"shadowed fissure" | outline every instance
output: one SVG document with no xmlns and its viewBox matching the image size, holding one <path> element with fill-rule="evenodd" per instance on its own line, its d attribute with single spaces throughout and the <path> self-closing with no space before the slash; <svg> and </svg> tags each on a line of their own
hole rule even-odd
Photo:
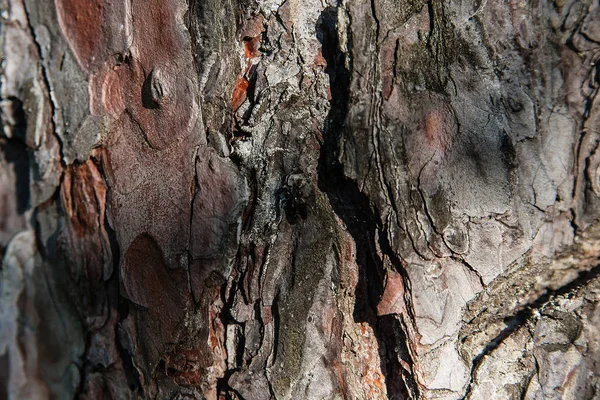
<svg viewBox="0 0 600 400">
<path fill-rule="evenodd" d="M 333 209 L 343 222 L 356 243 L 356 261 L 359 268 L 359 278 L 356 289 L 354 317 L 355 322 L 368 322 L 374 330 L 380 349 L 380 358 L 389 399 L 404 399 L 410 396 L 418 398 L 418 386 L 412 374 L 403 373 L 400 359 L 413 366 L 406 345 L 406 336 L 398 319 L 392 315 L 378 317 L 375 310 L 384 290 L 383 284 L 385 277 L 383 262 L 377 252 L 376 238 L 383 242 L 386 234 L 379 234 L 383 229 L 376 209 L 372 207 L 367 196 L 361 192 L 356 182 L 346 177 L 338 156 L 340 152 L 340 140 L 351 127 L 346 125 L 350 102 L 351 62 L 346 66 L 346 55 L 341 50 L 337 27 L 337 8 L 329 7 L 321 15 L 317 24 L 317 36 L 322 45 L 322 53 L 327 63 L 326 73 L 329 75 L 331 92 L 330 111 L 325 123 L 324 136 L 319 163 L 319 187 L 328 197 Z M 378 243 L 382 251 L 392 259 L 398 259 L 391 251 L 389 243 Z"/>
</svg>

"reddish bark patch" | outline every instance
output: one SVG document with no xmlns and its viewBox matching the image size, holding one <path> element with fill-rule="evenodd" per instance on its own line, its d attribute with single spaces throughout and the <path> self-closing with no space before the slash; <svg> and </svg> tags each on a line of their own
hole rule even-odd
<svg viewBox="0 0 600 400">
<path fill-rule="evenodd" d="M 457 129 L 455 120 L 452 114 L 447 107 L 443 106 L 431 111 L 427 114 L 422 122 L 422 127 L 425 138 L 429 146 L 430 146 L 444 155 L 446 155 L 452 147 L 456 134 Z"/>
<path fill-rule="evenodd" d="M 126 110 L 125 97 L 125 92 L 129 87 L 127 80 L 129 76 L 127 65 L 118 63 L 114 58 L 109 57 L 109 60 L 96 72 L 90 75 L 89 84 L 90 106 L 90 111 L 92 115 L 101 116 L 108 114 L 116 120 Z"/>
<path fill-rule="evenodd" d="M 178 17 L 183 11 L 183 3 L 177 0 L 133 0 L 131 6 L 134 15 L 133 22 L 133 33 L 134 39 L 132 51 L 133 56 L 140 61 L 145 69 L 149 70 L 154 66 L 160 65 L 181 60 L 184 54 L 189 54 L 190 50 L 189 39 L 184 27 L 178 23 Z"/>
<path fill-rule="evenodd" d="M 65 171 L 61 191 L 62 205 L 68 220 L 67 227 L 61 234 L 61 242 L 70 249 L 64 253 L 74 279 L 79 280 L 82 274 L 89 285 L 93 286 L 108 278 L 112 271 L 112 260 L 108 236 L 104 228 L 107 189 L 103 178 L 93 161 L 88 159 L 83 165 L 69 165 Z"/>
<path fill-rule="evenodd" d="M 242 29 L 243 34 L 243 41 L 245 56 L 247 63 L 243 75 L 236 80 L 232 93 L 232 98 L 231 102 L 233 112 L 237 111 L 247 98 L 253 69 L 252 59 L 260 56 L 261 37 L 263 30 L 263 17 L 260 16 L 247 21 Z"/>
<path fill-rule="evenodd" d="M 80 66 L 88 72 L 92 72 L 101 67 L 106 59 L 110 54 L 124 53 L 126 46 L 125 27 L 127 23 L 125 12 L 125 2 L 121 1 L 89 0 L 55 0 L 59 24 Z M 118 27 L 116 30 L 111 27 Z"/>
<path fill-rule="evenodd" d="M 69 165 L 65 170 L 60 191 L 60 200 L 66 221 L 58 236 L 59 255 L 69 271 L 71 279 L 77 283 L 79 302 L 75 305 L 85 317 L 85 327 L 91 331 L 87 358 L 108 367 L 117 357 L 113 339 L 114 329 L 109 325 L 117 320 L 108 321 L 107 310 L 108 304 L 106 284 L 113 272 L 113 259 L 110 241 L 105 228 L 105 221 L 107 188 L 100 171 L 91 159 L 82 164 Z"/>
<path fill-rule="evenodd" d="M 245 56 L 248 60 L 249 59 L 259 56 L 261 54 L 259 50 L 261 42 L 260 37 L 261 36 L 257 36 L 255 37 L 248 37 L 244 38 L 244 42 Z"/>
<path fill-rule="evenodd" d="M 133 0 L 128 10 L 130 19 L 116 11 L 124 9 L 125 2 L 66 0 L 56 0 L 63 31 L 81 66 L 91 73 L 89 85 L 90 109 L 93 115 L 104 116 L 107 128 L 103 161 L 111 191 L 111 216 L 123 255 L 120 272 L 124 296 L 130 300 L 127 317 L 121 324 L 135 346 L 134 363 L 148 380 L 167 349 L 171 350 L 182 329 L 181 323 L 186 312 L 192 304 L 191 287 L 203 322 L 192 329 L 199 329 L 194 340 L 187 336 L 179 348 L 193 349 L 172 352 L 167 359 L 167 375 L 182 384 L 216 387 L 215 371 L 225 368 L 224 329 L 219 318 L 220 309 L 215 298 L 219 299 L 227 248 L 239 213 L 240 185 L 237 169 L 209 151 L 200 150 L 194 166 L 194 155 L 200 137 L 192 134 L 199 113 L 196 101 L 195 71 L 188 34 L 182 22 L 185 3 L 178 0 Z M 104 209 L 92 201 L 94 196 L 102 197 L 95 187 L 96 178 L 105 183 L 99 173 L 72 167 L 62 187 L 73 233 L 68 236 L 87 237 L 105 219 Z M 259 56 L 262 19 L 260 15 L 247 26 L 246 50 L 249 58 Z M 242 77 L 231 98 L 236 109 L 245 101 L 249 82 Z M 128 46 L 129 52 L 114 50 L 125 32 L 130 32 L 133 40 Z M 68 254 L 102 254 L 101 250 L 90 245 L 79 252 L 68 250 Z M 193 201 L 194 175 L 195 166 L 198 179 L 199 193 Z M 90 204 L 101 211 L 85 211 Z M 188 254 L 193 258 L 188 266 Z"/>
<path fill-rule="evenodd" d="M 205 362 L 203 362 L 200 356 L 200 352 L 196 349 L 189 350 L 181 350 L 169 353 L 165 357 L 165 375 L 171 377 L 180 385 L 188 386 L 193 385 L 198 385 L 202 380 L 205 373 Z"/>
<path fill-rule="evenodd" d="M 401 275 L 393 271 L 389 271 L 386 284 L 383 295 L 377 307 L 377 315 L 379 316 L 391 314 L 401 314 L 405 311 L 404 298 L 405 293 L 403 279 Z"/>
<path fill-rule="evenodd" d="M 231 103 L 232 104 L 232 108 L 234 112 L 243 104 L 247 97 L 247 90 L 249 85 L 249 81 L 243 76 L 238 78 L 234 86 Z"/>
<path fill-rule="evenodd" d="M 200 386 L 206 398 L 216 398 L 216 385 L 219 378 L 223 377 L 226 369 L 226 351 L 224 346 L 225 336 L 225 328 L 220 319 L 222 308 L 222 303 L 220 299 L 220 287 L 206 290 L 201 307 L 208 310 L 207 315 L 202 315 L 204 321 L 199 325 L 200 330 L 192 340 L 192 344 L 186 343 L 180 343 L 171 351 L 164 355 L 164 374 L 172 379 L 178 384 L 184 386 Z"/>
<path fill-rule="evenodd" d="M 106 75 L 101 89 L 102 97 L 102 103 L 107 112 L 114 118 L 117 118 L 126 108 L 125 100 L 123 90 L 123 78 L 126 74 L 125 68 L 118 66 L 111 69 Z"/>
<path fill-rule="evenodd" d="M 181 309 L 185 302 L 185 285 L 178 288 L 177 282 L 183 280 L 178 276 L 183 273 L 179 270 L 169 270 L 164 259 L 163 253 L 156 241 L 150 234 L 142 233 L 130 245 L 124 257 L 122 271 L 123 282 L 128 299 L 139 305 L 147 308 L 163 322 L 172 322 L 173 316 Z"/>
<path fill-rule="evenodd" d="M 145 310 L 135 310 L 134 316 L 137 325 L 144 327 L 144 335 L 148 340 L 144 339 L 145 347 L 150 343 L 150 347 L 143 350 L 151 362 L 163 352 L 168 342 L 172 341 L 177 332 L 177 328 L 183 317 L 188 303 L 188 294 L 185 271 L 181 269 L 168 269 L 162 250 L 151 235 L 144 233 L 138 236 L 130 245 L 124 257 L 121 273 L 126 296 L 132 302 L 145 308 Z"/>
<path fill-rule="evenodd" d="M 268 246 L 261 245 L 253 248 L 251 251 L 243 250 L 240 256 L 245 272 L 243 276 L 242 283 L 244 292 L 247 294 L 249 303 L 253 303 L 261 299 L 262 288 L 261 286 L 260 277 L 262 273 L 262 268 L 267 251 Z"/>
<path fill-rule="evenodd" d="M 106 45 L 104 42 L 103 21 L 104 5 L 104 0 L 56 0 L 56 6 L 59 23 L 63 31 L 65 37 L 69 43 L 79 63 L 85 70 L 89 70 L 92 65 L 102 63 L 106 52 Z"/>
<path fill-rule="evenodd" d="M 261 311 L 262 320 L 265 325 L 271 324 L 274 321 L 273 316 L 272 307 L 270 306 L 264 306 Z"/>
<path fill-rule="evenodd" d="M 106 188 L 103 180 L 93 161 L 89 160 L 85 163 L 77 166 L 71 165 L 67 167 L 61 188 L 61 197 L 63 206 L 71 224 L 78 235 L 83 235 L 88 231 L 96 228 L 104 222 L 98 219 L 101 213 L 103 214 L 105 204 Z"/>
<path fill-rule="evenodd" d="M 142 130 L 149 144 L 155 149 L 162 150 L 174 143 L 179 142 L 189 135 L 194 124 L 197 113 L 197 106 L 195 102 L 191 80 L 173 63 L 160 64 L 150 70 L 144 69 L 141 63 L 133 60 L 129 69 L 130 74 L 127 81 L 130 85 L 127 91 L 127 108 Z"/>
<path fill-rule="evenodd" d="M 313 64 L 316 68 L 317 67 L 325 68 L 327 65 L 327 63 L 322 53 L 322 48 L 319 48 L 313 62 Z"/>
<path fill-rule="evenodd" d="M 194 227 L 190 248 L 193 258 L 221 258 L 223 249 L 222 244 L 223 235 L 228 232 L 233 212 L 241 199 L 238 189 L 238 176 L 234 166 L 220 158 L 208 150 L 202 154 L 197 163 L 196 168 L 199 192 L 194 201 L 192 226 Z"/>
<path fill-rule="evenodd" d="M 184 28 L 176 22 L 182 5 L 176 1 L 133 1 L 132 10 L 134 15 L 132 28 L 134 41 L 130 49 L 132 53 L 118 62 L 109 55 L 111 50 L 110 41 L 122 34 L 118 31 L 105 33 L 109 39 L 104 40 L 103 23 L 121 26 L 127 21 L 117 24 L 93 14 L 96 19 L 90 21 L 88 26 L 82 22 L 78 24 L 67 22 L 77 17 L 84 6 L 73 0 L 58 0 L 63 8 L 66 36 L 71 39 L 70 44 L 84 68 L 91 69 L 90 59 L 94 61 L 94 68 L 104 67 L 90 77 L 90 109 L 93 115 L 103 115 L 107 113 L 117 120 L 126 109 L 142 130 L 147 141 L 153 149 L 163 150 L 187 137 L 193 128 L 198 114 L 198 108 L 194 93 L 192 60 L 189 54 L 189 41 Z M 98 7 L 110 8 L 111 19 L 119 7 L 96 0 Z M 86 12 L 90 12 L 86 3 Z"/>
<path fill-rule="evenodd" d="M 147 72 L 138 59 L 130 59 L 125 63 L 116 66 L 112 60 L 108 62 L 102 70 L 90 77 L 90 108 L 93 115 L 103 115 L 107 113 L 115 119 L 119 119 L 126 109 L 141 130 L 146 140 L 151 147 L 158 150 L 163 150 L 185 139 L 193 129 L 197 116 L 198 109 L 194 96 L 192 80 L 174 63 L 163 64 Z"/>
</svg>

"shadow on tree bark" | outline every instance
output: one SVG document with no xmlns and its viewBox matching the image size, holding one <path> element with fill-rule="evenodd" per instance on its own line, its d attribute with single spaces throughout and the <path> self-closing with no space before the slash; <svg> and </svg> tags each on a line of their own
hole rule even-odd
<svg viewBox="0 0 600 400">
<path fill-rule="evenodd" d="M 346 131 L 352 127 L 346 125 L 350 102 L 351 60 L 346 64 L 346 57 L 341 48 L 337 28 L 338 20 L 336 7 L 329 7 L 322 12 L 316 27 L 318 39 L 322 45 L 322 53 L 327 63 L 326 72 L 330 76 L 331 99 L 331 108 L 325 123 L 324 136 L 319 163 L 319 187 L 327 196 L 335 212 L 345 225 L 357 245 L 356 261 L 359 268 L 358 282 L 355 291 L 356 302 L 353 316 L 355 322 L 367 322 L 373 329 L 380 347 L 379 354 L 389 399 L 403 399 L 418 396 L 418 388 L 413 376 L 403 373 L 400 359 L 413 366 L 406 345 L 406 336 L 398 319 L 394 315 L 377 316 L 376 308 L 384 292 L 385 273 L 383 261 L 377 251 L 377 247 L 393 261 L 395 265 L 401 265 L 385 238 L 377 210 L 372 206 L 367 195 L 361 192 L 356 182 L 346 177 L 339 159 L 341 141 Z M 403 276 L 405 271 L 399 271 Z"/>
</svg>

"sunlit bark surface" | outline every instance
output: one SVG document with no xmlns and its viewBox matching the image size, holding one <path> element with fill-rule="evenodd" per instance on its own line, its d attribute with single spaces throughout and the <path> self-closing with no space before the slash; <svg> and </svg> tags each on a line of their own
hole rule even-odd
<svg viewBox="0 0 600 400">
<path fill-rule="evenodd" d="M 600 3 L 595 0 L 169 0 L 0 0 L 0 118 L 0 399 L 278 399 L 591 399 L 600 397 L 600 98 Z"/>
</svg>

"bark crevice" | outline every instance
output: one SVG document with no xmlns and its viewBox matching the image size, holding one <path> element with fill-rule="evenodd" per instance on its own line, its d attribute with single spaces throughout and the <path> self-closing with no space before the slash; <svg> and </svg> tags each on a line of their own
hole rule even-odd
<svg viewBox="0 0 600 400">
<path fill-rule="evenodd" d="M 414 398 L 419 398 L 419 389 L 414 376 L 413 365 L 407 338 L 402 325 L 395 316 L 391 315 L 378 317 L 375 310 L 383 294 L 385 275 L 384 262 L 378 253 L 379 249 L 384 257 L 388 257 L 395 268 L 403 277 L 408 293 L 410 293 L 410 284 L 401 262 L 392 250 L 376 210 L 367 196 L 361 191 L 357 182 L 347 177 L 339 157 L 340 145 L 343 140 L 345 131 L 352 128 L 346 124 L 350 103 L 350 83 L 352 71 L 347 67 L 346 59 L 348 55 L 342 52 L 337 26 L 338 22 L 336 8 L 329 8 L 322 13 L 318 27 L 318 36 L 323 48 L 323 56 L 327 63 L 326 71 L 330 78 L 331 98 L 331 108 L 325 123 L 324 135 L 319 164 L 319 188 L 326 194 L 333 209 L 343 222 L 357 245 L 356 261 L 359 268 L 359 280 L 356 287 L 354 321 L 370 323 L 381 346 L 380 359 L 388 393 L 391 399 L 403 399 L 409 394 Z M 409 371 L 405 370 L 400 360 L 409 366 Z M 375 14 L 374 4 L 372 4 L 373 18 Z"/>
</svg>

